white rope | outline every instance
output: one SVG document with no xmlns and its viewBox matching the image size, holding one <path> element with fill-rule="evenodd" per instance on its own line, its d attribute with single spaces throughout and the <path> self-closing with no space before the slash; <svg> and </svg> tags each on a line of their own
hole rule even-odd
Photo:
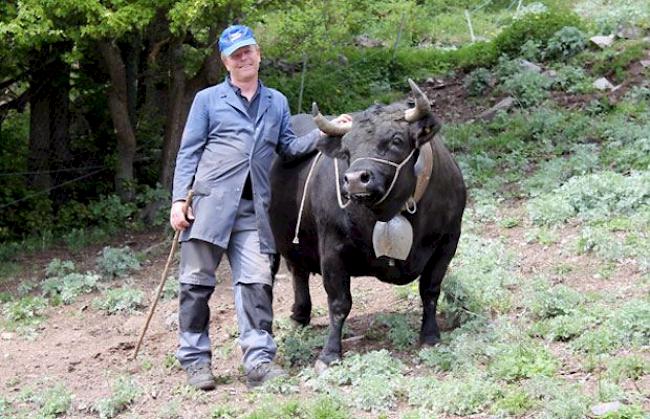
<svg viewBox="0 0 650 419">
<path fill-rule="evenodd" d="M 373 204 L 377 205 L 384 201 L 389 195 L 391 193 L 392 189 L 396 183 L 398 177 L 401 169 L 410 159 L 418 148 L 414 148 L 408 156 L 399 164 L 388 160 L 372 157 L 362 157 L 355 160 L 352 164 L 357 161 L 362 160 L 371 160 L 390 165 L 396 168 L 396 170 L 392 181 L 387 191 L 382 198 L 378 201 Z"/>
<path fill-rule="evenodd" d="M 341 196 L 338 165 L 338 161 L 335 157 L 334 160 L 335 178 L 336 186 L 336 190 L 337 200 L 338 204 L 341 209 L 345 209 L 350 203 L 352 201 L 348 200 L 345 204 L 343 204 Z"/>
<path fill-rule="evenodd" d="M 318 161 L 322 155 L 322 152 L 319 152 L 316 156 L 310 167 L 305 183 L 302 196 L 297 222 L 295 230 L 295 234 L 292 243 L 295 244 L 299 244 L 299 240 L 298 236 L 300 228 L 304 206 L 306 198 L 307 189 L 315 166 Z"/>
</svg>

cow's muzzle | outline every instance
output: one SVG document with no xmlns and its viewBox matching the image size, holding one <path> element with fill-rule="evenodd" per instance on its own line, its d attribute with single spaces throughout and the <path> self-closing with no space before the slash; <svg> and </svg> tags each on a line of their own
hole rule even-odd
<svg viewBox="0 0 650 419">
<path fill-rule="evenodd" d="M 374 177 L 372 173 L 368 170 L 359 170 L 355 171 L 347 171 L 344 176 L 343 188 L 346 195 L 351 198 L 357 200 L 367 200 L 372 197 L 373 193 L 372 189 Z"/>
</svg>

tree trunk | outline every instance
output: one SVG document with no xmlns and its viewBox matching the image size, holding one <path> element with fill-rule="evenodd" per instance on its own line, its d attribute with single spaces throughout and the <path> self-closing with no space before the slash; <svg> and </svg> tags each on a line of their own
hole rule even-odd
<svg viewBox="0 0 650 419">
<path fill-rule="evenodd" d="M 32 173 L 28 176 L 28 184 L 31 189 L 43 191 L 48 190 L 51 186 L 51 180 L 49 171 L 50 131 L 50 99 L 48 94 L 48 90 L 45 86 L 49 81 L 41 79 L 32 83 L 42 83 L 39 87 L 35 89 L 36 93 L 30 98 L 30 117 L 29 142 L 28 171 Z"/>
<path fill-rule="evenodd" d="M 135 131 L 130 121 L 126 69 L 118 47 L 107 41 L 99 41 L 98 46 L 111 80 L 108 95 L 109 108 L 117 139 L 117 159 L 115 171 L 115 187 L 119 197 L 126 201 L 132 201 L 134 197 L 133 184 L 134 180 L 133 169 L 136 147 Z"/>
<path fill-rule="evenodd" d="M 201 69 L 191 80 L 187 81 L 185 75 L 184 68 L 180 59 L 182 52 L 182 44 L 179 40 L 173 42 L 172 49 L 171 74 L 168 117 L 165 129 L 160 184 L 167 189 L 171 189 L 176 157 L 180 144 L 182 134 L 189 110 L 195 95 L 198 91 L 220 80 L 223 74 L 220 64 L 220 57 L 216 48 L 205 60 Z M 210 38 L 217 36 L 213 34 Z"/>
<path fill-rule="evenodd" d="M 174 172 L 176 155 L 178 151 L 183 130 L 191 102 L 188 103 L 185 90 L 186 88 L 186 79 L 184 69 L 181 58 L 182 56 L 182 42 L 179 38 L 172 42 L 170 50 L 171 60 L 170 59 L 171 71 L 170 90 L 168 104 L 168 109 L 163 144 L 161 166 L 161 173 L 160 182 L 163 188 L 171 191 L 171 186 Z"/>
<path fill-rule="evenodd" d="M 50 135 L 51 169 L 56 170 L 67 169 L 71 167 L 72 155 L 70 148 L 70 137 L 69 133 L 70 121 L 69 111 L 70 105 L 69 93 L 71 88 L 70 83 L 70 66 L 63 61 L 59 55 L 57 59 L 50 68 L 55 78 L 52 83 L 52 87 L 50 95 Z M 62 205 L 70 198 L 69 191 L 65 188 L 58 188 L 52 191 L 52 198 L 56 205 Z M 79 175 L 79 172 L 66 172 L 60 171 L 52 174 L 52 178 L 56 184 L 60 184 L 66 181 L 70 180 Z M 65 51 L 61 49 L 56 54 L 61 54 Z"/>
</svg>

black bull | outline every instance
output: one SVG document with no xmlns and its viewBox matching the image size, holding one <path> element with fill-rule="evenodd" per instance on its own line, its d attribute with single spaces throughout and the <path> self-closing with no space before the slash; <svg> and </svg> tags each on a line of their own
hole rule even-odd
<svg viewBox="0 0 650 419">
<path fill-rule="evenodd" d="M 316 155 L 289 163 L 276 160 L 271 171 L 272 197 L 270 206 L 271 224 L 279 252 L 285 259 L 293 277 L 294 299 L 291 318 L 304 326 L 310 322 L 312 306 L 308 283 L 310 273 L 321 274 L 328 299 L 330 328 L 327 341 L 318 359 L 328 365 L 342 356 L 341 337 L 343 324 L 351 309 L 350 276 L 373 276 L 384 282 L 401 285 L 409 283 L 419 277 L 419 290 L 423 307 L 420 344 L 431 345 L 439 342 L 440 334 L 435 315 L 442 279 L 455 252 L 460 235 L 461 221 L 466 199 L 466 191 L 461 172 L 447 149 L 435 135 L 440 125 L 429 108 L 425 115 L 412 122 L 403 116 L 408 105 L 400 103 L 384 107 L 375 107 L 354 116 L 351 130 L 343 135 L 336 133 L 319 141 L 318 148 L 324 153 L 315 165 L 307 188 L 298 236 L 299 244 L 293 241 L 306 179 Z M 384 256 L 376 258 L 372 241 L 373 228 L 378 220 L 386 221 L 399 213 L 403 214 L 413 227 L 413 243 L 406 260 L 390 260 Z M 419 149 L 409 158 L 409 153 L 430 141 L 433 151 L 433 167 L 430 180 L 414 214 L 402 210 L 408 198 L 412 196 L 416 180 L 414 167 Z M 314 120 L 306 115 L 296 115 L 291 121 L 298 136 L 316 128 Z M 398 163 L 407 160 L 394 183 L 394 188 L 389 189 L 397 170 L 394 166 L 365 158 L 372 157 Z M 337 192 L 334 157 L 338 158 L 340 186 Z M 342 210 L 337 199 L 338 192 L 343 203 L 350 199 L 350 204 Z M 414 85 L 414 95 L 425 96 Z M 376 204 L 388 192 L 383 202 Z"/>
</svg>

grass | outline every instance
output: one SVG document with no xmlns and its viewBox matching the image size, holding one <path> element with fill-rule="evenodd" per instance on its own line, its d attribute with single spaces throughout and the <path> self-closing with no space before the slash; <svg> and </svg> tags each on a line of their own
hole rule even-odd
<svg viewBox="0 0 650 419">
<path fill-rule="evenodd" d="M 137 382 L 127 376 L 121 376 L 113 381 L 111 388 L 111 394 L 108 398 L 103 398 L 97 401 L 94 408 L 101 419 L 113 418 L 127 409 L 129 405 L 135 401 L 135 400 L 142 392 Z"/>
</svg>

